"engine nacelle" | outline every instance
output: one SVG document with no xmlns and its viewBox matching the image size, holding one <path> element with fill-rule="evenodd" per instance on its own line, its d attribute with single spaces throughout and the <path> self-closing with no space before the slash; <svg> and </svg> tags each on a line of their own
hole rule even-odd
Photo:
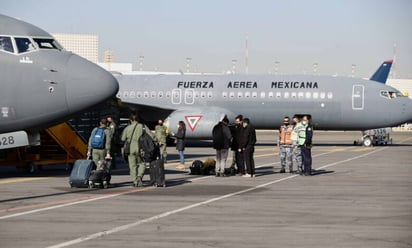
<svg viewBox="0 0 412 248">
<path fill-rule="evenodd" d="M 179 121 L 184 121 L 186 125 L 186 139 L 212 139 L 212 130 L 215 125 L 224 118 L 224 116 L 229 114 L 222 111 L 218 111 L 194 110 L 178 110 L 171 113 L 164 123 L 169 129 L 170 134 L 177 133 L 178 125 Z"/>
</svg>

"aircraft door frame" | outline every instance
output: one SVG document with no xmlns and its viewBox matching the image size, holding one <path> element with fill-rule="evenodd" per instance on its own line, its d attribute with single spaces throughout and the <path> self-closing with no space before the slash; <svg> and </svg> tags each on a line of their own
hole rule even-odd
<svg viewBox="0 0 412 248">
<path fill-rule="evenodd" d="M 186 89 L 185 92 L 184 96 L 185 104 L 194 104 L 194 95 L 195 93 L 193 89 Z"/>
<path fill-rule="evenodd" d="M 352 109 L 355 110 L 363 110 L 364 108 L 364 85 L 353 85 L 352 94 Z"/>
<path fill-rule="evenodd" d="M 181 89 L 173 89 L 172 91 L 171 100 L 172 104 L 181 104 L 182 100 L 182 94 Z"/>
</svg>

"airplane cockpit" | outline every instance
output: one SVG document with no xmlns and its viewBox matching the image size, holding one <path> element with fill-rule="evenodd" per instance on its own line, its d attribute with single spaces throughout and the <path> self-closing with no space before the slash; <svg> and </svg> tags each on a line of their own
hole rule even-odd
<svg viewBox="0 0 412 248">
<path fill-rule="evenodd" d="M 59 50 L 60 52 L 63 48 L 54 38 L 50 37 L 22 37 L 4 36 L 0 36 L 0 51 L 16 54 L 26 53 L 38 50 L 46 49 L 50 50 L 51 49 Z"/>
<path fill-rule="evenodd" d="M 401 97 L 407 97 L 401 93 L 402 92 L 396 91 L 391 91 L 385 90 L 381 90 L 380 92 L 380 96 L 385 98 L 390 99 Z"/>
</svg>

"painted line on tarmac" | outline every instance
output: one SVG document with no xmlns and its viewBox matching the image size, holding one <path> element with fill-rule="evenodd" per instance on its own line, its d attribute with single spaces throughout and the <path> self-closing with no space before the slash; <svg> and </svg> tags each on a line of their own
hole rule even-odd
<svg viewBox="0 0 412 248">
<path fill-rule="evenodd" d="M 4 179 L 0 180 L 0 185 L 3 184 L 17 183 L 24 182 L 34 181 L 39 180 L 43 180 L 48 179 L 50 178 L 42 177 L 35 177 L 31 178 L 16 178 Z"/>
<path fill-rule="evenodd" d="M 75 239 L 51 246 L 46 248 L 61 248 L 70 246 L 78 244 L 87 241 L 97 239 L 101 237 L 127 230 L 140 225 L 151 222 L 185 211 L 205 205 L 222 200 L 235 196 L 246 193 L 278 183 L 300 176 L 298 175 L 293 175 L 273 181 L 272 181 L 252 187 L 251 188 L 224 195 L 200 202 L 196 203 L 190 205 L 166 212 L 144 219 L 124 225 L 118 226 L 111 229 L 80 237 L 80 238 Z M 325 165 L 316 169 L 321 169 L 329 167 L 334 166 L 354 160 L 371 155 L 371 154 L 385 150 L 387 147 L 371 151 L 367 153 L 340 161 Z"/>
<path fill-rule="evenodd" d="M 155 189 L 155 187 L 146 187 L 142 188 L 138 188 L 116 193 L 108 193 L 101 196 L 95 196 L 78 198 L 59 201 L 45 203 L 20 207 L 18 207 L 7 209 L 0 210 L 0 213 L 31 208 L 41 207 L 49 205 L 55 205 L 53 206 L 47 207 L 18 213 L 4 216 L 0 216 L 0 220 L 2 220 L 25 215 L 41 212 L 69 206 L 90 202 L 99 200 L 106 199 L 119 196 L 132 193 L 146 191 Z"/>
</svg>

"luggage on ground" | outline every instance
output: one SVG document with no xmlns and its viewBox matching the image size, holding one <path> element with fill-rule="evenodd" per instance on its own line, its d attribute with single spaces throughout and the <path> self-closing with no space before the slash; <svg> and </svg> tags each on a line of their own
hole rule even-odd
<svg viewBox="0 0 412 248">
<path fill-rule="evenodd" d="M 111 172 L 111 159 L 106 159 L 101 166 L 96 166 L 99 168 L 96 170 L 92 170 L 89 177 L 88 182 L 89 189 L 90 188 L 95 188 L 93 187 L 98 186 L 101 188 L 106 188 L 110 185 L 111 175 L 110 170 Z"/>
<path fill-rule="evenodd" d="M 150 176 L 150 180 L 152 185 L 156 187 L 166 187 L 165 176 L 164 166 L 164 162 L 162 159 L 159 159 L 152 161 L 149 166 Z"/>
<path fill-rule="evenodd" d="M 203 170 L 203 162 L 199 160 L 194 160 L 196 161 L 193 161 L 191 166 L 189 167 L 190 171 L 190 174 L 193 175 L 201 175 Z"/>
<path fill-rule="evenodd" d="M 94 160 L 85 159 L 83 160 L 76 160 L 74 165 L 73 166 L 69 179 L 69 183 L 71 187 L 88 187 L 89 177 L 92 170 L 94 169 L 95 165 L 93 161 Z"/>
</svg>

